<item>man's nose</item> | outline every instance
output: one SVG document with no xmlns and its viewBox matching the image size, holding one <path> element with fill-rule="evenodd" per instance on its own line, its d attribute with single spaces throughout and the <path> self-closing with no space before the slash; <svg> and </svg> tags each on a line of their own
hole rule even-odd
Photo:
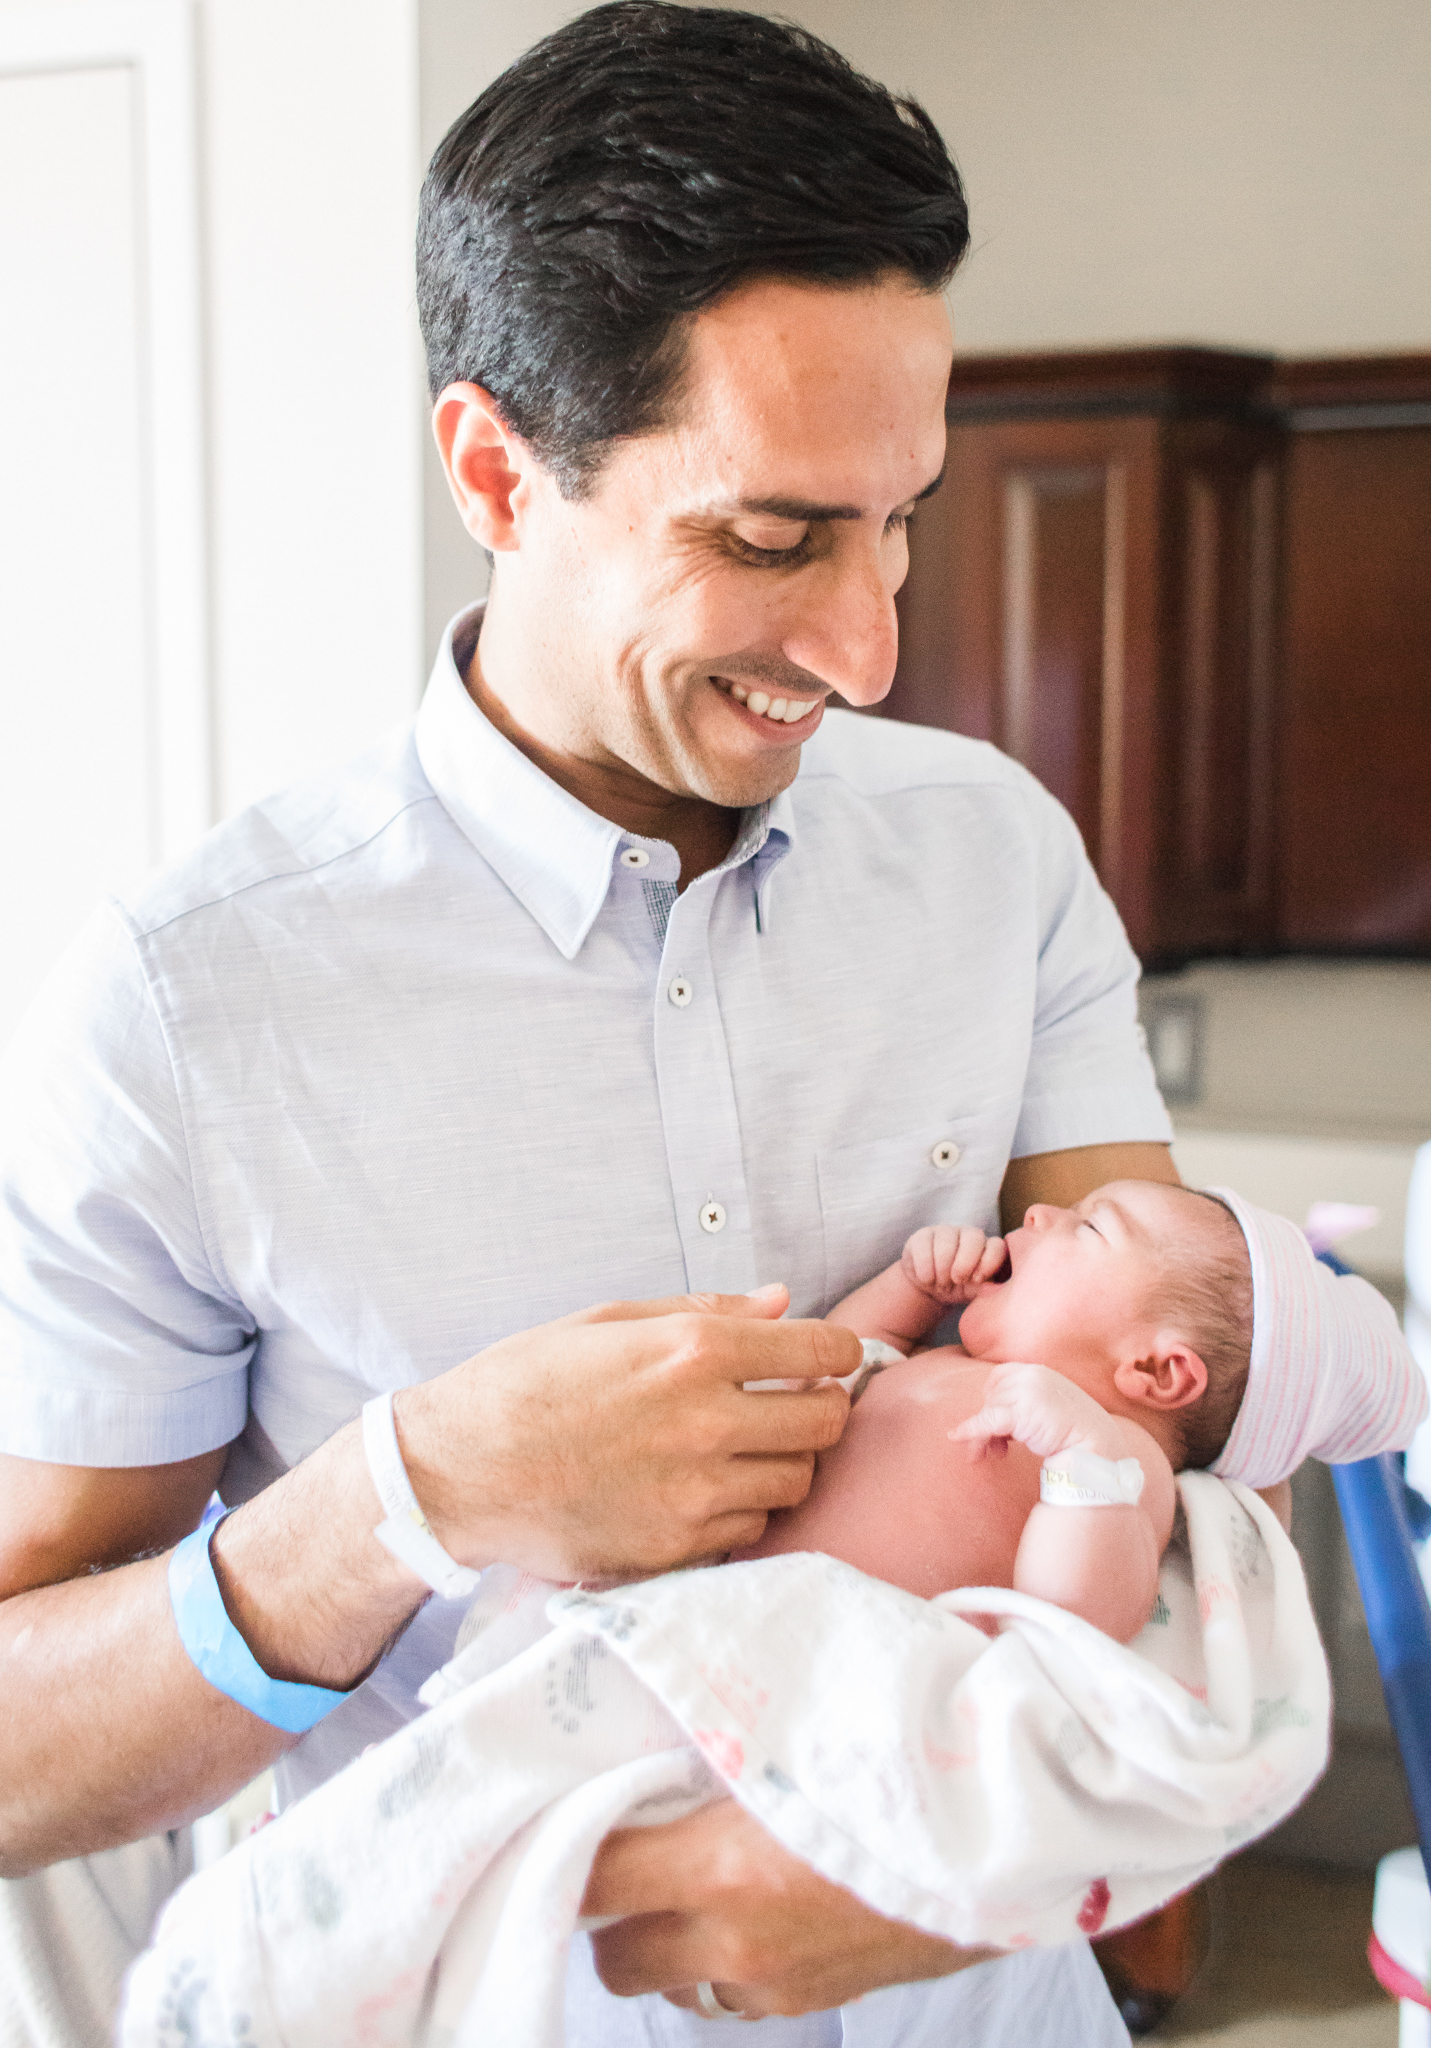
<svg viewBox="0 0 1431 2048">
<path fill-rule="evenodd" d="M 782 651 L 788 659 L 822 679 L 852 704 L 874 704 L 887 694 L 893 679 L 898 649 L 897 616 L 885 568 L 877 555 L 860 550 L 854 559 L 843 559 L 828 577 L 813 577 L 800 593 L 800 612 L 788 623 L 782 638 Z"/>
</svg>

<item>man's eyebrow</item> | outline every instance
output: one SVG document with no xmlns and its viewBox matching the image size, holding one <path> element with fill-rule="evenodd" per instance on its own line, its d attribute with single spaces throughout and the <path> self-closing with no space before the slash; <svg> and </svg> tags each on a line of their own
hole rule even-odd
<svg viewBox="0 0 1431 2048">
<path fill-rule="evenodd" d="M 733 514 L 766 516 L 793 522 L 812 523 L 857 520 L 865 516 L 861 507 L 847 504 L 830 504 L 795 498 L 773 496 L 762 498 L 745 498 L 707 507 L 710 514 L 729 516 Z M 942 468 L 937 476 L 908 502 L 918 503 L 932 496 L 942 486 L 946 471 Z"/>
</svg>

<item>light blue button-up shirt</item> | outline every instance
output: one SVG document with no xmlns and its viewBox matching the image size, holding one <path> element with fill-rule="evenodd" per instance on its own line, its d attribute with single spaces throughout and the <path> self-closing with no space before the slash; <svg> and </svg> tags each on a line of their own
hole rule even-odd
<svg viewBox="0 0 1431 2048">
<path fill-rule="evenodd" d="M 416 724 L 356 763 L 268 800 L 217 829 L 178 867 L 97 915 L 11 1043 L 0 1100 L 0 1448 L 54 1462 L 150 1466 L 236 1441 L 224 1492 L 238 1498 L 327 1439 L 375 1391 L 432 1377 L 502 1336 L 599 1300 L 790 1283 L 795 1313 L 818 1314 L 891 1260 L 918 1224 L 993 1221 L 1009 1157 L 1095 1143 L 1168 1139 L 1170 1131 L 1135 1024 L 1136 962 L 1067 816 L 1025 772 L 985 744 L 828 711 L 790 790 L 746 815 L 729 857 L 678 895 L 675 849 L 622 831 L 557 787 L 480 716 L 460 678 L 476 627 L 469 613 L 448 634 Z M 290 1767 L 296 1785 L 320 1775 L 414 1708 L 414 1687 L 447 1651 L 455 1616 L 434 1601 L 375 1678 L 301 1744 Z"/>
</svg>

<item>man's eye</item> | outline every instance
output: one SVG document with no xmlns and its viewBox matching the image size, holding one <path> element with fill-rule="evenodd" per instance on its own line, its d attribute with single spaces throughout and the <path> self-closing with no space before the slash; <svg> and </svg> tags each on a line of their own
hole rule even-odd
<svg viewBox="0 0 1431 2048">
<path fill-rule="evenodd" d="M 892 513 L 887 521 L 885 530 L 887 534 L 900 534 L 907 530 L 912 515 L 908 512 L 902 510 Z"/>
<path fill-rule="evenodd" d="M 757 566 L 791 566 L 805 559 L 811 548 L 811 535 L 807 532 L 799 541 L 789 547 L 779 548 L 761 547 L 737 534 L 731 534 L 729 538 L 740 559 Z"/>
</svg>

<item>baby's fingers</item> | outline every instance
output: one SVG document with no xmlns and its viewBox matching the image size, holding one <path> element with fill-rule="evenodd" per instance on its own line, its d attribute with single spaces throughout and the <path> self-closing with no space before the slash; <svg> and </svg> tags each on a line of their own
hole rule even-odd
<svg viewBox="0 0 1431 2048">
<path fill-rule="evenodd" d="M 906 1274 L 921 1289 L 928 1291 L 937 1286 L 937 1272 L 934 1249 L 934 1229 L 926 1226 L 912 1234 L 905 1245 L 901 1263 Z"/>
<path fill-rule="evenodd" d="M 1006 1245 L 1003 1237 L 991 1236 L 985 1242 L 983 1253 L 971 1277 L 978 1281 L 988 1280 L 994 1277 L 1004 1265 L 1006 1257 Z"/>
<path fill-rule="evenodd" d="M 937 1285 L 943 1292 L 959 1287 L 966 1277 L 966 1267 L 969 1262 L 967 1247 L 968 1232 L 959 1226 L 937 1225 L 931 1231 L 931 1246 Z"/>
<path fill-rule="evenodd" d="M 967 1443 L 975 1459 L 991 1452 L 1001 1454 L 1006 1450 L 1009 1439 L 1015 1435 L 1018 1427 L 1018 1418 L 1014 1408 L 991 1404 L 946 1433 L 951 1441 Z"/>
</svg>

